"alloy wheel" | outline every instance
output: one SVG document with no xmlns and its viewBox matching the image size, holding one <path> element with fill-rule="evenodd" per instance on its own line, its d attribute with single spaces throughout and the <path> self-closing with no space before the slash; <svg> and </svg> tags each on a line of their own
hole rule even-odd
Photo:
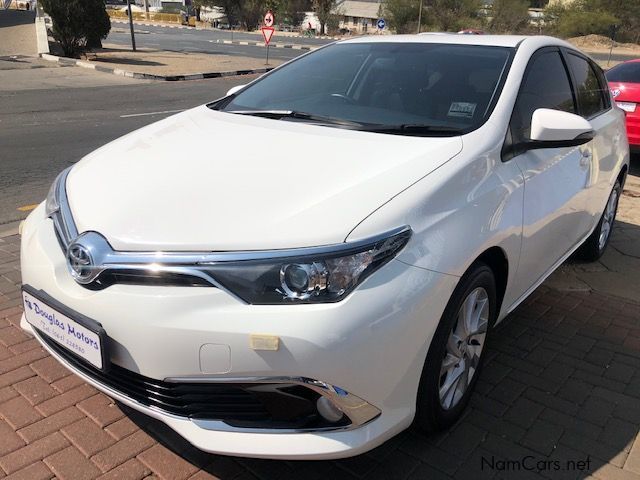
<svg viewBox="0 0 640 480">
<path fill-rule="evenodd" d="M 464 300 L 458 312 L 457 318 L 449 335 L 444 356 L 440 370 L 439 395 L 441 405 L 443 409 L 448 410 L 456 406 L 465 394 L 478 368 L 485 343 L 489 318 L 489 299 L 487 291 L 481 287 L 477 287 Z"/>
</svg>

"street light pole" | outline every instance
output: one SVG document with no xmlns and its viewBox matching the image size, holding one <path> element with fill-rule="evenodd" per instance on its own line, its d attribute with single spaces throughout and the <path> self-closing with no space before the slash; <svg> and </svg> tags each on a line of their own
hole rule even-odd
<svg viewBox="0 0 640 480">
<path fill-rule="evenodd" d="M 420 0 L 419 11 L 418 22 L 417 31 L 418 35 L 421 31 L 421 21 L 423 6 L 423 0 Z"/>
<path fill-rule="evenodd" d="M 133 51 L 136 52 L 136 46 L 135 39 L 133 22 L 132 15 L 131 4 L 130 0 L 127 0 L 128 9 L 129 23 L 131 36 L 132 46 Z"/>
</svg>

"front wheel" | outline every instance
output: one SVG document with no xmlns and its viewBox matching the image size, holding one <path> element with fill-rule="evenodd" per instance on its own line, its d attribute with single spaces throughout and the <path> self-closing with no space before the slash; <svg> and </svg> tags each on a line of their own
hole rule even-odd
<svg viewBox="0 0 640 480">
<path fill-rule="evenodd" d="M 431 344 L 423 369 L 418 392 L 415 424 L 424 431 L 431 432 L 447 428 L 459 418 L 468 402 L 478 377 L 482 365 L 488 334 L 497 314 L 495 278 L 491 269 L 484 264 L 478 263 L 463 277 L 454 292 L 444 312 Z"/>
<path fill-rule="evenodd" d="M 603 254 L 609 242 L 614 223 L 616 216 L 619 199 L 622 188 L 619 180 L 617 180 L 611 192 L 604 211 L 596 227 L 592 233 L 581 246 L 577 253 L 578 257 L 585 261 L 592 262 L 598 260 Z"/>
</svg>

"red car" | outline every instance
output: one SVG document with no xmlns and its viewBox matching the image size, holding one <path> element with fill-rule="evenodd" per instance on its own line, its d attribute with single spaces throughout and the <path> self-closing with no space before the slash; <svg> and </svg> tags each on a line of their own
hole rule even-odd
<svg viewBox="0 0 640 480">
<path fill-rule="evenodd" d="M 619 107 L 626 111 L 627 132 L 630 146 L 633 151 L 640 151 L 640 59 L 635 59 L 617 65 L 605 73 L 614 99 Z"/>
</svg>

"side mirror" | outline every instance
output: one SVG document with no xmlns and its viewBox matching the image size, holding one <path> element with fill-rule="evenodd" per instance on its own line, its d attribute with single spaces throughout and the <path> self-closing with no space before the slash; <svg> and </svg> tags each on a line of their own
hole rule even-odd
<svg viewBox="0 0 640 480">
<path fill-rule="evenodd" d="M 246 86 L 247 85 L 241 85 L 235 86 L 228 90 L 226 96 L 228 96 L 232 95 L 240 90 Z"/>
<path fill-rule="evenodd" d="M 522 146 L 526 149 L 553 148 L 578 146 L 588 142 L 594 138 L 594 132 L 593 127 L 590 122 L 578 115 L 562 111 L 549 109 L 536 109 L 532 116 L 530 140 Z"/>
</svg>

